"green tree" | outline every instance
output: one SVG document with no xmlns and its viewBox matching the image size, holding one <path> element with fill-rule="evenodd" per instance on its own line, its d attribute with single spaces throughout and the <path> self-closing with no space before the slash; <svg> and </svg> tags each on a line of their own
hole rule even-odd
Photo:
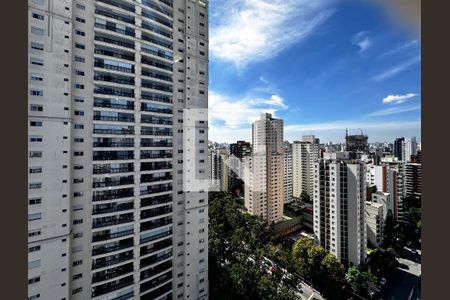
<svg viewBox="0 0 450 300">
<path fill-rule="evenodd" d="M 331 253 L 329 253 L 323 258 L 322 263 L 322 268 L 324 273 L 332 282 L 341 283 L 345 280 L 345 268 L 342 263 L 338 261 L 336 257 Z"/>
<path fill-rule="evenodd" d="M 376 291 L 377 278 L 372 274 L 368 272 L 363 272 L 354 266 L 349 268 L 345 276 L 346 280 L 353 292 L 363 297 L 372 298 Z"/>
</svg>

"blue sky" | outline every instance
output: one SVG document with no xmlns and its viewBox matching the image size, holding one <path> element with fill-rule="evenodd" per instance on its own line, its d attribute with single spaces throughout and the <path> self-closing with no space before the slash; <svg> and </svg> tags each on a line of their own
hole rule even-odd
<svg viewBox="0 0 450 300">
<path fill-rule="evenodd" d="M 210 49 L 209 98 L 210 140 L 220 142 L 232 142 L 243 139 L 251 141 L 251 122 L 258 118 L 261 112 L 270 112 L 285 121 L 285 139 L 291 140 L 300 139 L 303 134 L 313 133 L 324 142 L 343 142 L 346 127 L 351 134 L 360 128 L 369 135 L 369 142 L 393 141 L 398 136 L 415 136 L 420 140 L 421 115 L 420 40 L 419 34 L 387 15 L 384 9 L 370 1 L 302 0 L 211 0 L 209 5 L 210 11 L 209 45 Z"/>
</svg>

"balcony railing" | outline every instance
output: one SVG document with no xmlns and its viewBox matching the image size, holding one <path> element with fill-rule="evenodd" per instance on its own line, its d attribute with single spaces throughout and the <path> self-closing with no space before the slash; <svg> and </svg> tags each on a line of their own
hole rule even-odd
<svg viewBox="0 0 450 300">
<path fill-rule="evenodd" d="M 92 287 L 92 295 L 91 293 L 92 298 L 100 296 L 104 294 L 109 293 L 111 292 L 133 284 L 133 275 L 131 275 L 124 278 L 103 284 L 102 284 L 98 286 Z"/>
<path fill-rule="evenodd" d="M 133 259 L 133 250 L 131 250 L 125 252 L 106 257 L 98 258 L 93 260 L 92 265 L 92 270 L 97 269 L 113 265 L 129 260 Z"/>
<path fill-rule="evenodd" d="M 94 232 L 93 235 L 92 242 L 95 242 L 108 240 L 117 238 L 129 235 L 132 235 L 134 232 L 133 228 L 129 230 L 126 230 L 118 232 L 112 233 L 110 233 L 110 230 L 103 231 L 99 232 Z M 104 233 L 104 232 L 108 232 L 109 233 Z"/>
<path fill-rule="evenodd" d="M 103 204 L 98 205 L 94 205 L 92 213 L 93 215 L 109 213 L 114 212 L 118 212 L 133 209 L 134 207 L 134 203 L 132 202 L 129 202 L 125 203 L 118 203 L 120 204 L 115 203 Z"/>
</svg>

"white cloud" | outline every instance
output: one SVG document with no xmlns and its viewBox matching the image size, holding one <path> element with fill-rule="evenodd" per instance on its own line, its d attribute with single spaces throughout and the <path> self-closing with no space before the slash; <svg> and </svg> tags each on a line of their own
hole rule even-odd
<svg viewBox="0 0 450 300">
<path fill-rule="evenodd" d="M 259 80 L 266 84 L 269 84 L 269 80 L 268 82 L 262 75 L 261 77 L 260 75 Z"/>
<path fill-rule="evenodd" d="M 403 71 L 412 65 L 420 61 L 421 57 L 420 56 L 416 56 L 409 60 L 390 69 L 371 78 L 371 80 L 376 81 L 381 81 L 385 79 L 389 78 Z"/>
<path fill-rule="evenodd" d="M 416 45 L 418 44 L 418 40 L 410 40 L 412 41 L 407 41 L 402 43 L 398 45 L 394 48 L 388 51 L 381 55 L 381 57 L 389 56 L 407 49 L 411 48 Z"/>
<path fill-rule="evenodd" d="M 371 113 L 366 116 L 371 117 L 384 116 L 388 115 L 397 114 L 411 111 L 420 110 L 421 108 L 420 104 L 416 106 L 398 106 L 389 108 Z"/>
<path fill-rule="evenodd" d="M 407 93 L 409 94 L 399 95 L 390 95 L 386 96 L 383 100 L 383 103 L 392 103 L 399 104 L 404 102 L 407 101 L 407 100 L 417 96 L 419 94 L 411 93 Z"/>
<path fill-rule="evenodd" d="M 215 15 L 221 15 L 219 20 L 211 23 L 210 30 L 209 48 L 212 55 L 220 59 L 230 61 L 240 68 L 250 62 L 266 59 L 274 56 L 284 49 L 306 37 L 332 14 L 327 5 L 334 0 L 229 0 L 225 3 L 221 3 L 222 7 L 216 9 Z"/>
<path fill-rule="evenodd" d="M 362 52 L 366 50 L 370 47 L 371 43 L 371 41 L 368 35 L 368 32 L 366 31 L 361 31 L 354 35 L 351 41 L 352 41 L 352 44 L 356 45 L 360 48 L 359 51 Z"/>
<path fill-rule="evenodd" d="M 273 95 L 269 98 L 256 98 L 246 97 L 235 101 L 224 95 L 210 91 L 209 92 L 209 118 L 210 126 L 214 126 L 221 130 L 235 130 L 245 126 L 249 126 L 253 122 L 259 118 L 261 113 L 265 112 L 274 114 L 280 109 L 287 108 L 282 98 L 278 95 Z M 217 124 L 221 122 L 221 126 Z"/>
</svg>

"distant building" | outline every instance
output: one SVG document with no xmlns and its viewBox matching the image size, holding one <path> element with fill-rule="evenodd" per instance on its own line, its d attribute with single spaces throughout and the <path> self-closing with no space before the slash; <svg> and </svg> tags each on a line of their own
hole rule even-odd
<svg viewBox="0 0 450 300">
<path fill-rule="evenodd" d="M 284 203 L 289 203 L 293 201 L 293 169 L 292 144 L 291 144 L 287 141 L 285 141 L 284 146 Z"/>
<path fill-rule="evenodd" d="M 335 255 L 344 265 L 349 266 L 353 265 L 357 266 L 366 261 L 367 232 L 365 215 L 366 197 L 366 188 L 364 168 L 364 163 L 354 160 L 321 160 L 314 164 L 314 231 L 316 242 Z"/>
<path fill-rule="evenodd" d="M 255 121 L 252 125 L 252 155 L 244 158 L 245 172 L 244 171 L 245 185 L 245 206 L 250 214 L 261 216 L 270 223 L 275 222 L 280 222 L 283 218 L 284 192 L 284 164 L 283 131 L 283 120 L 279 119 L 273 118 L 271 114 L 264 113 L 259 120 Z"/>
<path fill-rule="evenodd" d="M 405 159 L 405 141 L 404 137 L 400 137 L 402 138 L 397 138 L 394 142 L 393 153 L 394 157 L 399 161 L 404 161 Z"/>
<path fill-rule="evenodd" d="M 411 156 L 416 155 L 417 151 L 417 142 L 415 137 L 411 137 L 413 138 L 409 138 L 405 139 L 405 162 L 411 162 Z"/>
<path fill-rule="evenodd" d="M 244 192 L 244 183 L 242 179 L 244 175 L 243 172 L 243 166 L 242 162 L 244 157 L 251 155 L 251 146 L 250 142 L 242 141 L 238 141 L 229 145 L 228 175 L 228 192 L 229 192 L 236 196 L 241 196 Z"/>
<path fill-rule="evenodd" d="M 293 191 L 293 197 L 300 198 L 302 193 L 305 193 L 312 198 L 314 189 L 313 174 L 314 164 L 320 157 L 320 148 L 319 139 L 317 139 L 312 135 L 302 137 L 302 141 L 295 141 L 292 145 L 292 167 L 293 173 L 292 177 Z"/>
<path fill-rule="evenodd" d="M 228 191 L 228 169 L 226 164 L 228 157 L 228 150 L 225 148 L 220 148 L 216 149 L 209 149 L 209 170 L 211 183 L 210 190 L 213 191 Z"/>
<path fill-rule="evenodd" d="M 362 132 L 358 135 L 348 135 L 348 130 L 346 130 L 345 143 L 345 151 L 351 152 L 350 153 L 350 158 L 356 158 L 356 154 L 359 152 L 364 153 L 368 153 L 369 151 L 368 136 L 363 134 Z"/>
<path fill-rule="evenodd" d="M 377 203 L 383 205 L 383 219 L 386 220 L 387 213 L 389 209 L 392 210 L 391 205 L 391 203 L 390 194 L 382 191 L 375 191 L 377 192 L 371 194 L 371 199 L 373 203 Z"/>
<path fill-rule="evenodd" d="M 367 239 L 370 244 L 376 247 L 378 247 L 382 241 L 384 225 L 384 205 L 379 203 L 371 202 L 367 201 L 365 209 L 365 215 L 367 226 Z"/>
</svg>

